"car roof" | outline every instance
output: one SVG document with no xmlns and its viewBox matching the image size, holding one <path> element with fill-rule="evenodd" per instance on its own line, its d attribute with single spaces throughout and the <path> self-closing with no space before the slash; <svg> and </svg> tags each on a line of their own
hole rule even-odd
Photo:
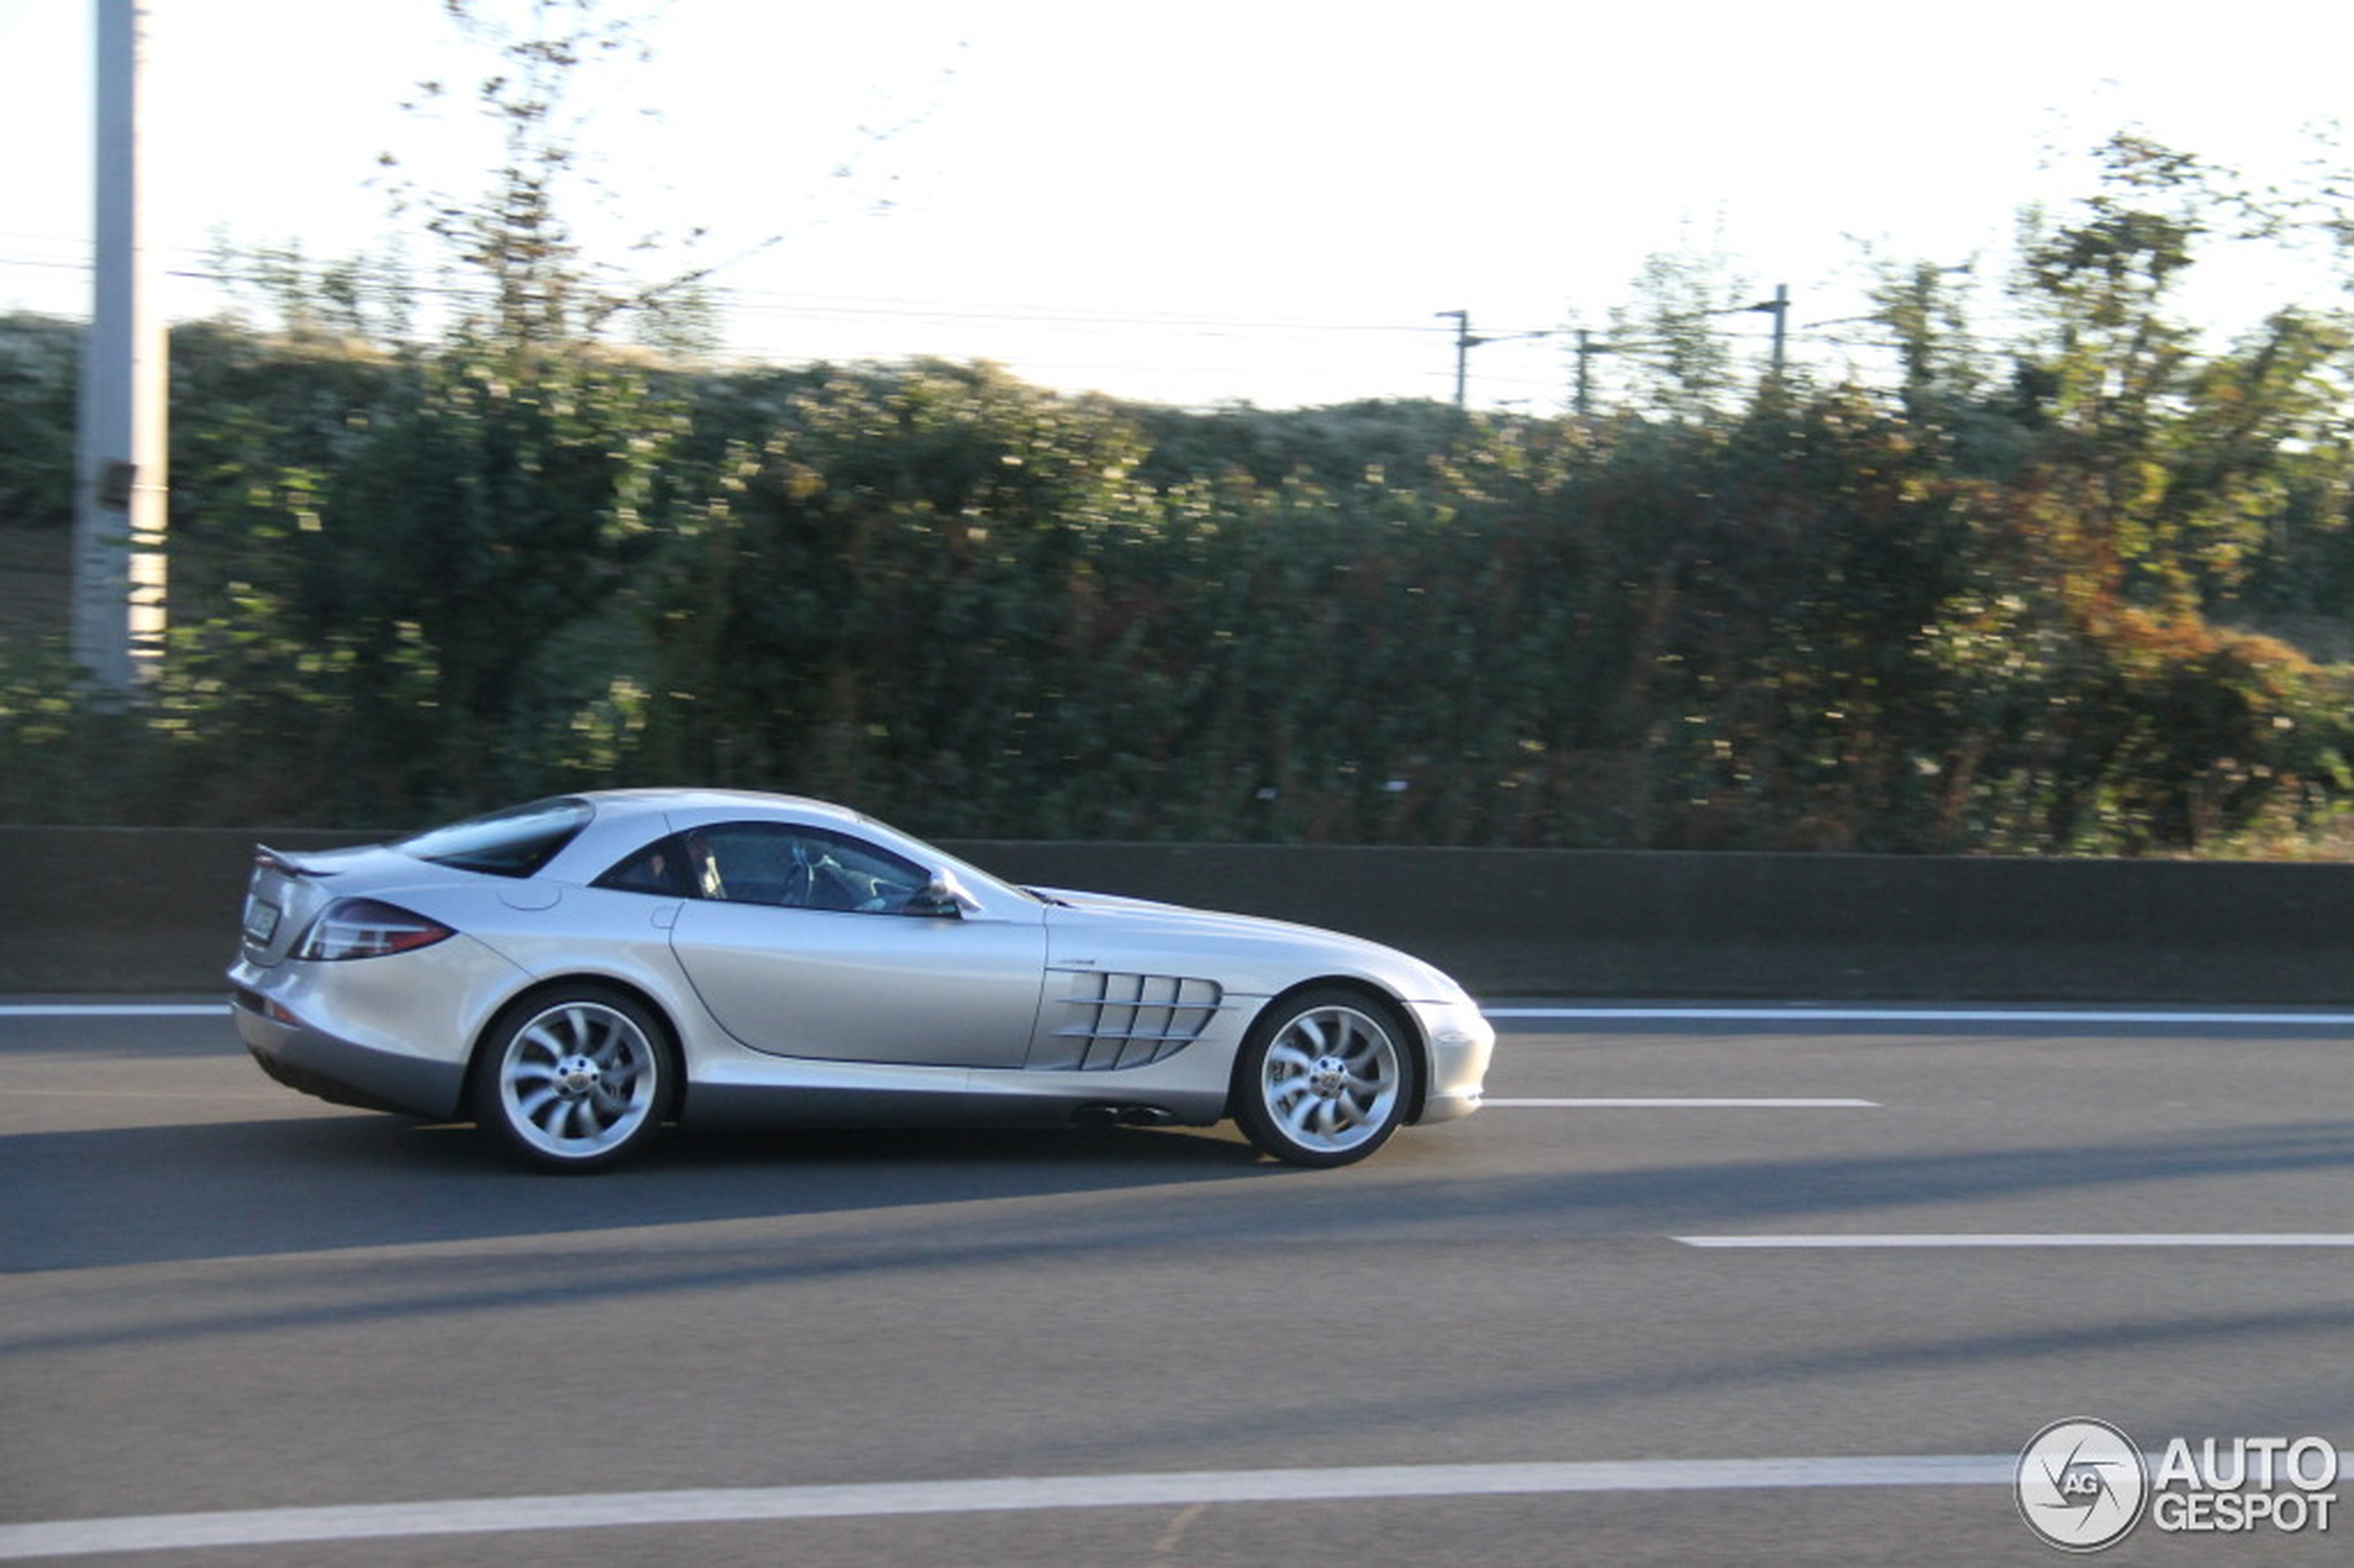
<svg viewBox="0 0 2354 1568">
<path fill-rule="evenodd" d="M 689 786 L 659 786 L 584 791 L 579 797 L 591 803 L 601 812 L 618 807 L 623 813 L 740 809 L 796 813 L 854 820 L 860 815 L 844 806 L 807 797 L 766 791 Z"/>
<path fill-rule="evenodd" d="M 825 827 L 868 836 L 904 837 L 849 807 L 811 798 L 762 791 L 696 787 L 656 787 L 586 791 L 573 797 L 591 805 L 592 820 L 551 866 L 566 876 L 585 876 L 584 862 L 594 861 L 601 871 L 612 858 L 667 831 L 690 829 L 732 820 L 765 821 Z M 570 861 L 576 851 L 584 861 Z"/>
</svg>

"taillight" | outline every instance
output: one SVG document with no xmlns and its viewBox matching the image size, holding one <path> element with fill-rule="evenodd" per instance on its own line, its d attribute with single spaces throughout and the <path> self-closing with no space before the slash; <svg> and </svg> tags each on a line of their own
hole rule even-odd
<svg viewBox="0 0 2354 1568">
<path fill-rule="evenodd" d="M 330 904 L 311 926 L 295 955 L 299 960 L 334 961 L 380 956 L 411 951 L 436 943 L 455 934 L 452 929 L 414 913 L 375 899 L 344 898 Z"/>
</svg>

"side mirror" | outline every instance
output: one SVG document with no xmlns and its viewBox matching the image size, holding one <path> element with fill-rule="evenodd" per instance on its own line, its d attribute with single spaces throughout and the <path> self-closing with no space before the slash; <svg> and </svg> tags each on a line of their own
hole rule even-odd
<svg viewBox="0 0 2354 1568">
<path fill-rule="evenodd" d="M 904 913 L 922 917 L 960 918 L 981 912 L 981 906 L 961 885 L 951 871 L 941 869 L 934 871 L 925 888 L 909 901 Z"/>
</svg>

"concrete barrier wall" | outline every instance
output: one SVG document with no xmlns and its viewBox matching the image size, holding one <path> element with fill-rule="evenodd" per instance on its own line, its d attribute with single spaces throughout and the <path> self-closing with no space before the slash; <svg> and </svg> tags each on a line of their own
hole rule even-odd
<svg viewBox="0 0 2354 1568">
<path fill-rule="evenodd" d="M 1092 889 L 1260 914 L 1356 932 L 1410 949 L 1450 969 L 1479 995 L 2333 1003 L 2354 1002 L 2348 954 L 2354 866 L 1599 852 L 962 841 L 945 847 L 994 873 L 1031 884 Z M 297 850 L 356 841 L 354 835 L 299 832 L 0 827 L 0 992 L 204 992 L 216 989 L 234 944 L 237 915 L 255 838 Z"/>
</svg>

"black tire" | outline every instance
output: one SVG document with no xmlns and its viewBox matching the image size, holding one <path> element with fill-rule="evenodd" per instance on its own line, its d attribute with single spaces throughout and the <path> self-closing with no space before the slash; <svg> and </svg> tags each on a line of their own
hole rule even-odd
<svg viewBox="0 0 2354 1568">
<path fill-rule="evenodd" d="M 1294 994 L 1270 1006 L 1254 1023 L 1236 1059 L 1232 1093 L 1234 1119 L 1254 1145 L 1273 1158 L 1299 1166 L 1328 1168 L 1353 1163 L 1377 1151 L 1401 1124 L 1411 1106 L 1420 1067 L 1412 1033 L 1394 1007 L 1356 990 L 1322 986 Z"/>
<path fill-rule="evenodd" d="M 585 982 L 538 993 L 509 1010 L 492 1029 L 478 1053 L 472 1098 L 478 1127 L 507 1151 L 537 1169 L 576 1173 L 605 1169 L 633 1155 L 658 1133 L 675 1093 L 675 1057 L 661 1021 L 635 999 L 612 988 Z"/>
</svg>

